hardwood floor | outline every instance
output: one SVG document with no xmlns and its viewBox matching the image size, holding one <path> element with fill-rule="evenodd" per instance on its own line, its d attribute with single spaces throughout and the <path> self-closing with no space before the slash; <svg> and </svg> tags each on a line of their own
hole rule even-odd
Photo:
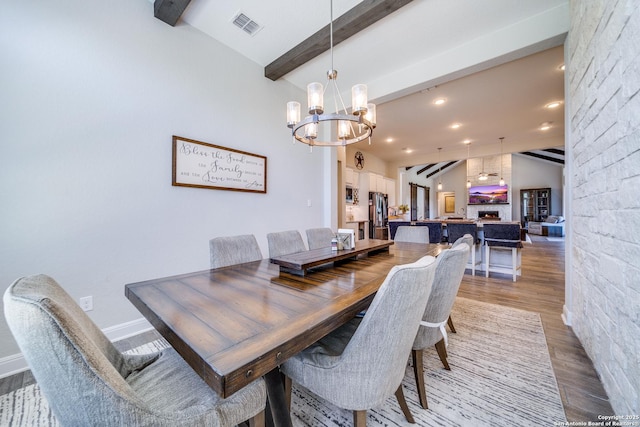
<svg viewBox="0 0 640 427">
<path fill-rule="evenodd" d="M 564 325 L 561 317 L 564 301 L 565 276 L 564 271 L 564 241 L 549 241 L 543 236 L 532 236 L 532 244 L 526 244 L 522 252 L 522 274 L 515 283 L 510 275 L 493 274 L 487 279 L 482 271 L 475 277 L 465 273 L 458 296 L 540 313 L 552 363 L 568 421 L 598 421 L 598 415 L 614 415 L 609 401 L 591 361 L 571 328 Z"/>
<path fill-rule="evenodd" d="M 465 273 L 458 295 L 463 297 L 540 313 L 552 363 L 568 421 L 598 421 L 598 415 L 613 415 L 613 411 L 597 374 L 591 362 L 571 329 L 563 324 L 561 317 L 564 300 L 564 242 L 548 242 L 545 237 L 532 236 L 533 242 L 526 245 L 522 253 L 522 276 L 519 276 L 517 282 L 513 282 L 510 275 L 492 274 L 488 279 L 479 271 L 475 277 Z M 0 395 L 35 382 L 28 371 L 0 380 Z M 124 350 L 138 346 L 155 339 L 159 336 L 155 331 L 151 331 L 116 343 L 117 348 Z"/>
</svg>

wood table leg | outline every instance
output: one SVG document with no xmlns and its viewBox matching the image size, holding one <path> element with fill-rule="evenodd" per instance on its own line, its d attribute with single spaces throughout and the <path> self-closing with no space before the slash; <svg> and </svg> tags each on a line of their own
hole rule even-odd
<svg viewBox="0 0 640 427">
<path fill-rule="evenodd" d="M 277 427 L 292 427 L 291 417 L 286 403 L 283 383 L 281 375 L 278 368 L 275 368 L 265 375 L 264 377 L 266 384 L 268 402 L 274 426 Z"/>
</svg>

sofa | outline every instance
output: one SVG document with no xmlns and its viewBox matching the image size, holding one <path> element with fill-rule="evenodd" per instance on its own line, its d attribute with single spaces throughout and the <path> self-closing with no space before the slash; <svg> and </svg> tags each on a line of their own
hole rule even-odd
<svg viewBox="0 0 640 427">
<path fill-rule="evenodd" d="M 548 236 L 561 237 L 565 236 L 565 221 L 564 217 L 560 216 L 548 216 L 544 222 L 528 222 L 528 234 Z"/>
</svg>

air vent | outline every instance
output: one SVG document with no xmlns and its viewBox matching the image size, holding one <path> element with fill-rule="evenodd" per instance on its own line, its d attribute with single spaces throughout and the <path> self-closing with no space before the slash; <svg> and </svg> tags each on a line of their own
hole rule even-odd
<svg viewBox="0 0 640 427">
<path fill-rule="evenodd" d="M 243 13 L 239 11 L 232 20 L 233 24 L 244 31 L 249 35 L 253 36 L 263 28 L 256 22 Z"/>
</svg>

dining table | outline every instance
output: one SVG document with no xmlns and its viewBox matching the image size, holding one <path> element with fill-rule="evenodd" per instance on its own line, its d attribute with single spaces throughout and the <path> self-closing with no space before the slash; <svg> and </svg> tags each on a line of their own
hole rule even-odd
<svg viewBox="0 0 640 427">
<path fill-rule="evenodd" d="M 436 256 L 449 246 L 445 244 L 397 243 L 384 245 L 384 241 L 379 241 L 384 250 L 368 251 L 339 262 L 326 262 L 310 268 L 302 275 L 282 271 L 277 264 L 268 259 L 149 280 L 125 285 L 125 296 L 214 391 L 226 398 L 260 377 L 265 378 L 268 398 L 268 420 L 277 426 L 291 426 L 291 420 L 285 400 L 282 380 L 278 367 L 285 361 L 348 321 L 368 307 L 389 272 L 394 266 L 413 262 L 427 255 Z M 312 252 L 314 257 L 331 256 L 331 248 L 323 248 L 303 253 L 306 258 Z"/>
</svg>

